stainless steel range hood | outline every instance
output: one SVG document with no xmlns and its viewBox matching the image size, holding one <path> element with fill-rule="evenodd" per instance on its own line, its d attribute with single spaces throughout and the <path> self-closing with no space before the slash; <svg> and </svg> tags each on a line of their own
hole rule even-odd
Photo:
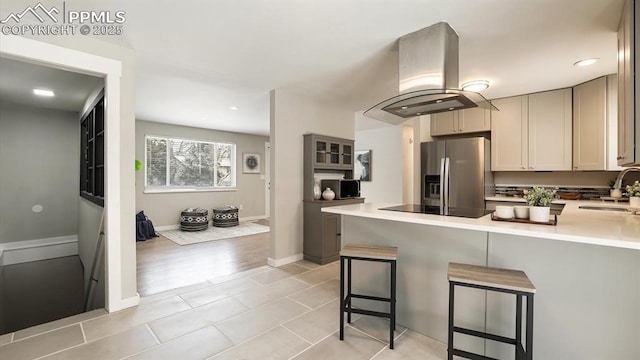
<svg viewBox="0 0 640 360">
<path fill-rule="evenodd" d="M 399 39 L 399 95 L 384 101 L 364 112 L 364 116 L 393 124 L 400 124 L 412 117 L 435 113 L 475 107 L 497 110 L 492 104 L 479 93 L 459 90 L 458 67 L 458 37 L 454 30 L 445 22 L 440 22 L 429 27 L 404 36 Z"/>
</svg>

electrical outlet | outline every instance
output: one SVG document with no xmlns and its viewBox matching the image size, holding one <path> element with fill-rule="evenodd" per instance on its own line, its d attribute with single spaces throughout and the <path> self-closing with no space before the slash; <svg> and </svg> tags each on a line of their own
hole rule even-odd
<svg viewBox="0 0 640 360">
<path fill-rule="evenodd" d="M 238 207 L 239 210 L 243 210 L 243 204 L 240 204 Z"/>
</svg>

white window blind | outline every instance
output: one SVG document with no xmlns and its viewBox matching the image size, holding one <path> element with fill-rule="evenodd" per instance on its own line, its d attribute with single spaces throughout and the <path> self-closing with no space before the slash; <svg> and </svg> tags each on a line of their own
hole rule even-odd
<svg viewBox="0 0 640 360">
<path fill-rule="evenodd" d="M 147 135 L 145 141 L 146 147 L 145 170 L 145 190 L 178 190 L 232 189 L 236 187 L 236 168 L 235 164 L 236 144 L 222 143 Z"/>
</svg>

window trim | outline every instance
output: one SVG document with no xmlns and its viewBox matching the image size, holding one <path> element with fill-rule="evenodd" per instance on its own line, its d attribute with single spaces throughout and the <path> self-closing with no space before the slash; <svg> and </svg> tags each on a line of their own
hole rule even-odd
<svg viewBox="0 0 640 360">
<path fill-rule="evenodd" d="M 229 141 L 222 141 L 206 140 L 183 137 L 162 135 L 145 134 L 144 141 L 144 188 L 143 193 L 179 193 L 202 192 L 220 192 L 237 191 L 237 144 Z M 168 142 L 172 140 L 178 140 L 219 145 L 233 145 L 233 149 L 231 166 L 231 170 L 233 174 L 233 186 L 225 187 L 218 186 L 208 187 L 182 186 L 158 185 L 148 185 L 147 170 L 147 142 L 149 138 L 157 138 L 167 140 L 167 153 L 169 150 Z M 166 179 L 169 181 L 170 166 L 167 163 L 167 174 Z"/>
</svg>

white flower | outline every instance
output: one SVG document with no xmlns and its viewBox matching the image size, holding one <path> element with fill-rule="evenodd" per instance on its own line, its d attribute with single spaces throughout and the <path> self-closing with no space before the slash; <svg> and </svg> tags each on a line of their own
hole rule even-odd
<svg viewBox="0 0 640 360">
<path fill-rule="evenodd" d="M 626 188 L 627 194 L 630 196 L 628 197 L 632 197 L 637 196 L 635 197 L 640 197 L 640 181 L 635 181 L 633 185 L 627 185 Z"/>
</svg>

